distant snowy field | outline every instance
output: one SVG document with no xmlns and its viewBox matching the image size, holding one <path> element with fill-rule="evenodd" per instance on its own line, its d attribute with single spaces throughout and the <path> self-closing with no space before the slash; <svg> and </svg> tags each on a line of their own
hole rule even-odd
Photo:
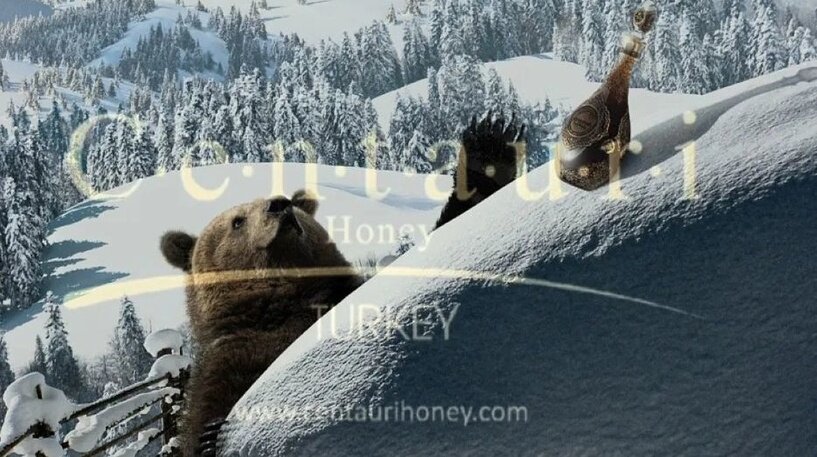
<svg viewBox="0 0 817 457">
<path fill-rule="evenodd" d="M 284 34 L 296 33 L 308 43 L 317 44 L 320 40 L 330 38 L 336 41 L 342 40 L 344 31 L 351 33 L 363 27 L 370 25 L 373 20 L 384 20 L 392 4 L 399 14 L 405 7 L 407 0 L 308 0 L 306 5 L 299 5 L 296 0 L 267 0 L 269 8 L 261 11 L 267 30 L 271 34 L 285 33 Z M 232 5 L 245 12 L 249 10 L 252 0 L 201 0 L 207 8 L 221 7 L 227 13 Z M 389 26 L 398 51 L 402 53 L 402 40 L 398 38 L 402 33 L 402 26 Z M 185 0 L 186 5 L 196 5 L 194 0 Z"/>
<path fill-rule="evenodd" d="M 100 200 L 87 201 L 70 210 L 52 224 L 43 266 L 49 274 L 44 287 L 65 298 L 64 317 L 71 345 L 81 358 L 90 358 L 104 353 L 117 321 L 120 295 L 129 294 L 136 305 L 138 315 L 149 329 L 176 327 L 186 321 L 181 274 L 165 263 L 158 246 L 160 236 L 166 231 L 176 229 L 198 234 L 214 216 L 238 203 L 271 196 L 275 181 L 271 164 L 234 164 L 195 169 L 192 174 L 196 184 L 210 190 L 227 183 L 223 194 L 213 201 L 203 201 L 191 196 L 201 194 L 190 190 L 195 184 L 186 184 L 177 172 L 112 191 Z M 425 244 L 425 235 L 432 229 L 451 184 L 450 177 L 409 176 L 394 172 L 377 172 L 377 190 L 389 193 L 380 200 L 367 197 L 365 170 L 317 166 L 318 191 L 324 199 L 318 212 L 318 220 L 332 231 L 339 248 L 351 262 L 389 255 L 396 247 L 401 229 L 410 233 L 419 246 Z M 19 369 L 32 359 L 34 335 L 44 334 L 45 315 L 39 302 L 31 308 L 8 318 L 2 323 L 13 369 Z M 283 185 L 286 195 L 304 187 L 307 172 L 302 164 L 284 164 Z M 142 294 L 144 280 L 153 278 L 170 282 L 170 290 Z M 432 184 L 440 193 L 432 199 L 425 189 Z M 88 294 L 89 290 L 101 286 L 95 293 Z"/>
</svg>

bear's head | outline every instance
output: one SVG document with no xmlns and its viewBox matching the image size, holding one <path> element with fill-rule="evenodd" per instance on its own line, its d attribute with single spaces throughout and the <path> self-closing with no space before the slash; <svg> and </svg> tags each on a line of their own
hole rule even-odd
<svg viewBox="0 0 817 457">
<path fill-rule="evenodd" d="M 166 233 L 161 240 L 161 251 L 170 264 L 192 274 L 259 270 L 337 266 L 347 265 L 326 231 L 314 218 L 319 204 L 314 197 L 302 190 L 295 193 L 292 198 L 280 197 L 261 199 L 231 208 L 213 219 L 198 237 L 186 233 L 174 231 Z"/>
</svg>

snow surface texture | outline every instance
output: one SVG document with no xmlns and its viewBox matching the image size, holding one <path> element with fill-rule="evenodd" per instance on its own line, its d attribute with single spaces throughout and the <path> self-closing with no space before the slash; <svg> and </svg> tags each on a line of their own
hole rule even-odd
<svg viewBox="0 0 817 457">
<path fill-rule="evenodd" d="M 628 199 L 610 201 L 607 188 L 587 193 L 562 185 L 562 198 L 524 201 L 512 184 L 438 232 L 426 252 L 412 250 L 355 292 L 290 347 L 236 406 L 225 429 L 224 455 L 258 456 L 299 455 L 431 455 L 768 455 L 811 455 L 817 444 L 817 343 L 814 339 L 817 253 L 817 155 L 817 65 L 811 63 L 705 96 L 708 104 L 693 115 L 678 116 L 635 136 L 645 145 L 641 154 L 624 161 L 622 188 Z M 345 407 L 383 407 L 398 404 L 414 406 L 526 406 L 529 421 L 464 425 L 460 422 L 348 422 L 323 413 Z M 456 312 L 449 326 L 425 325 L 430 341 L 404 338 L 392 322 L 438 321 L 437 312 L 449 316 Z M 685 197 L 685 155 L 675 149 L 692 139 L 697 147 L 695 199 Z M 367 322 L 363 336 L 353 318 L 364 303 L 393 318 Z M 528 176 L 531 189 L 546 189 L 551 171 L 546 165 Z"/>
<path fill-rule="evenodd" d="M 282 184 L 287 196 L 304 187 L 308 168 L 300 164 L 284 164 L 283 181 L 274 178 L 271 164 L 233 164 L 194 169 L 194 182 L 207 189 L 216 189 L 226 182 L 223 195 L 211 201 L 197 199 L 187 190 L 179 172 L 158 176 L 112 191 L 99 200 L 90 200 L 74 207 L 52 223 L 48 249 L 44 257 L 44 268 L 49 274 L 43 288 L 65 298 L 64 319 L 74 353 L 87 360 L 105 352 L 118 318 L 121 295 L 130 295 L 147 330 L 180 327 L 186 320 L 183 275 L 166 263 L 159 250 L 159 238 L 167 230 L 182 230 L 198 234 L 214 216 L 239 203 L 271 196 L 274 183 Z M 333 234 L 342 253 L 352 263 L 374 257 L 378 259 L 394 251 L 399 243 L 399 234 L 391 235 L 388 230 L 406 228 L 420 247 L 426 245 L 425 234 L 431 231 L 452 185 L 450 177 L 409 176 L 395 172 L 376 172 L 378 191 L 391 190 L 385 198 L 378 200 L 367 196 L 365 170 L 317 166 L 318 191 L 324 198 L 316 216 L 324 227 L 335 226 Z M 35 334 L 43 334 L 47 316 L 40 302 L 29 309 L 4 319 L 0 326 L 4 330 L 12 368 L 19 369 L 32 360 Z M 425 191 L 430 179 L 440 195 L 430 195 Z M 367 227 L 375 230 L 371 238 Z"/>
<path fill-rule="evenodd" d="M 115 404 L 93 415 L 79 417 L 76 427 L 66 435 L 66 439 L 71 449 L 80 452 L 88 452 L 93 449 L 110 426 L 133 414 L 140 409 L 144 408 L 141 414 L 146 414 L 150 409 L 144 407 L 151 404 L 160 399 L 174 395 L 178 393 L 178 389 L 168 387 L 164 387 L 137 395 Z"/>
<path fill-rule="evenodd" d="M 3 400 L 8 408 L 0 434 L 0 444 L 9 443 L 24 434 L 34 425 L 38 423 L 45 423 L 54 431 L 60 431 L 60 421 L 74 412 L 77 406 L 70 402 L 60 390 L 47 386 L 43 375 L 35 372 L 20 377 L 7 388 L 3 395 Z M 53 438 L 47 438 L 37 439 L 29 437 L 24 440 L 14 448 L 13 452 L 22 455 L 33 455 L 38 451 L 42 452 L 48 457 L 65 455 L 57 435 Z M 36 391 L 38 385 L 43 398 L 38 398 Z"/>
<path fill-rule="evenodd" d="M 145 348 L 155 359 L 159 354 L 162 350 L 170 349 L 174 354 L 179 354 L 183 345 L 183 339 L 181 333 L 174 329 L 163 329 L 153 332 L 147 336 L 144 343 Z"/>
</svg>

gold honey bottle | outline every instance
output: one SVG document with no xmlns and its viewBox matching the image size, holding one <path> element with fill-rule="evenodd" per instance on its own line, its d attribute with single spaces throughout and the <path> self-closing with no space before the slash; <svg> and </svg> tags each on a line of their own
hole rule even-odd
<svg viewBox="0 0 817 457">
<path fill-rule="evenodd" d="M 566 119 L 561 134 L 561 144 L 557 149 L 557 162 L 559 176 L 564 182 L 585 190 L 594 190 L 609 182 L 611 177 L 616 174 L 631 137 L 629 106 L 628 101 L 630 83 L 635 65 L 641 56 L 645 47 L 644 35 L 652 29 L 657 18 L 657 10 L 652 1 L 648 0 L 635 12 L 633 19 L 633 30 L 623 35 L 619 59 L 603 84 L 590 98 L 583 103 Z"/>
</svg>

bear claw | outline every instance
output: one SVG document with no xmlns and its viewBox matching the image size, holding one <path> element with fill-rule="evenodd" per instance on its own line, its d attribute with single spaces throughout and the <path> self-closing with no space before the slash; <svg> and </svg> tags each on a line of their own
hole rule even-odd
<svg viewBox="0 0 817 457">
<path fill-rule="evenodd" d="M 205 425 L 204 431 L 199 438 L 199 444 L 196 454 L 201 457 L 215 457 L 217 449 L 219 436 L 222 428 L 227 422 L 225 419 L 219 419 Z"/>
</svg>

